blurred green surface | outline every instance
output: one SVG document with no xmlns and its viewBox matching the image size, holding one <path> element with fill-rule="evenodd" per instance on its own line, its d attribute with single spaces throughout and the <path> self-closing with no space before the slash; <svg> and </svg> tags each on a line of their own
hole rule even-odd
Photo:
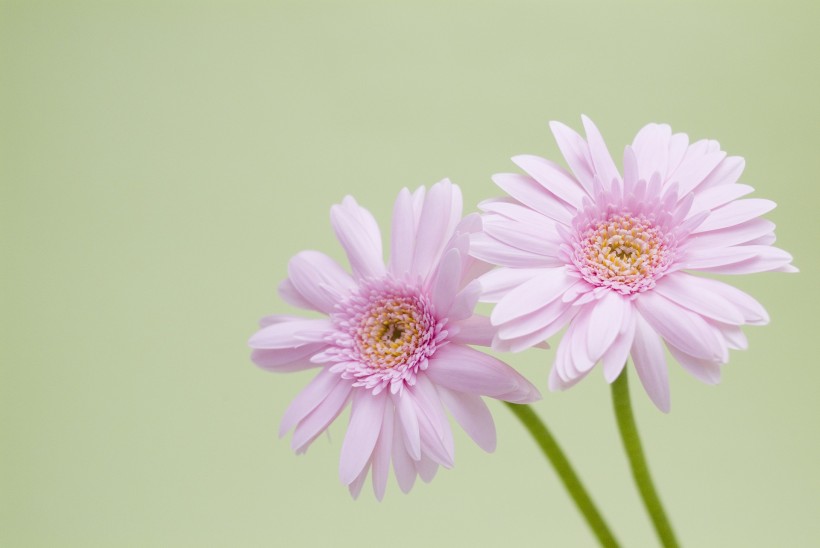
<svg viewBox="0 0 820 548">
<path fill-rule="evenodd" d="M 350 192 L 386 226 L 396 191 L 449 177 L 462 186 L 467 207 L 498 193 L 489 175 L 515 169 L 508 157 L 524 152 L 558 157 L 546 123 L 555 118 L 579 129 L 581 112 L 595 119 L 616 156 L 647 121 L 667 122 L 694 139 L 709 137 L 748 161 L 743 181 L 780 205 L 769 217 L 778 224 L 779 245 L 793 253 L 801 274 L 761 274 L 735 280 L 768 308 L 772 325 L 746 329 L 752 349 L 734 353 L 719 387 L 704 386 L 672 365 L 672 414 L 659 414 L 633 381 L 636 411 L 655 478 L 683 545 L 702 547 L 813 546 L 820 537 L 820 484 L 818 430 L 820 369 L 816 364 L 818 253 L 820 36 L 817 3 L 489 2 L 63 2 L 0 2 L 0 486 L 0 545 L 12 547 L 207 546 L 593 546 L 595 542 L 535 446 L 504 407 L 494 402 L 500 448 L 488 456 L 458 433 L 456 467 L 404 496 L 391 478 L 385 502 L 376 503 L 368 487 L 355 503 L 336 479 L 344 419 L 300 458 L 275 433 L 283 410 L 312 374 L 274 376 L 251 366 L 245 342 L 260 315 L 289 310 L 274 293 L 290 255 L 306 247 L 343 257 L 329 230 L 328 207 Z M 553 351 L 528 351 L 508 359 L 545 391 L 537 408 L 561 441 L 625 546 L 654 546 L 655 539 L 632 486 L 612 417 L 608 388 L 598 371 L 568 393 L 546 394 L 546 378 Z"/>
</svg>

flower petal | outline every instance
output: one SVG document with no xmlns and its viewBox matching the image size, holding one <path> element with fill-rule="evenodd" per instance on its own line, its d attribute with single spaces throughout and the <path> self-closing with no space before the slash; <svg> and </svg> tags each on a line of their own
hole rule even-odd
<svg viewBox="0 0 820 548">
<path fill-rule="evenodd" d="M 435 384 L 461 392 L 488 396 L 516 403 L 526 403 L 537 400 L 540 396 L 535 388 L 524 378 L 508 365 L 493 357 L 468 347 L 451 343 L 438 349 L 430 359 L 426 373 Z"/>
<path fill-rule="evenodd" d="M 550 127 L 560 150 L 570 168 L 578 180 L 587 192 L 592 194 L 594 186 L 594 171 L 591 160 L 587 143 L 580 135 L 570 128 L 562 123 L 555 121 L 551 121 Z"/>
<path fill-rule="evenodd" d="M 346 196 L 341 203 L 331 207 L 331 223 L 338 239 L 345 251 L 354 274 L 357 278 L 378 277 L 385 273 L 381 236 L 377 223 L 369 211 L 358 205 L 354 198 L 350 196 Z"/>
<path fill-rule="evenodd" d="M 506 294 L 514 288 L 528 281 L 541 273 L 541 268 L 509 268 L 501 267 L 490 271 L 478 278 L 482 288 L 482 293 L 481 298 L 482 302 L 497 302 L 503 298 Z"/>
<path fill-rule="evenodd" d="M 416 461 L 421 458 L 421 449 L 418 419 L 413 404 L 403 391 L 391 396 L 395 406 L 398 419 L 402 427 L 404 445 L 411 458 Z"/>
<path fill-rule="evenodd" d="M 665 298 L 657 292 L 649 291 L 641 294 L 635 302 L 638 310 L 647 323 L 667 341 L 690 355 L 703 359 L 725 361 L 728 351 L 715 330 L 699 315 L 683 308 Z"/>
<path fill-rule="evenodd" d="M 411 269 L 411 273 L 426 278 L 437 264 L 441 254 L 454 232 L 456 226 L 461 219 L 462 205 L 462 195 L 458 186 L 446 179 L 434 185 L 426 194 L 417 229 L 415 247 Z"/>
<path fill-rule="evenodd" d="M 279 323 L 266 326 L 255 333 L 248 342 L 249 347 L 257 349 L 272 349 L 295 348 L 311 342 L 320 342 L 335 329 L 329 319 L 302 319 L 302 320 Z"/>
<path fill-rule="evenodd" d="M 535 180 L 526 175 L 506 173 L 492 175 L 492 181 L 508 194 L 529 208 L 551 219 L 564 224 L 570 224 L 572 218 L 569 210 L 551 193 Z"/>
<path fill-rule="evenodd" d="M 340 481 L 347 486 L 354 481 L 369 461 L 380 432 L 385 410 L 385 404 L 389 396 L 384 392 L 374 396 L 370 391 L 358 389 L 354 393 L 349 425 L 342 445 L 339 472 Z"/>
<path fill-rule="evenodd" d="M 288 266 L 288 273 L 290 282 L 303 298 L 310 304 L 312 309 L 326 313 L 332 312 L 335 306 L 351 289 L 355 288 L 355 284 L 350 275 L 346 272 L 331 258 L 325 254 L 317 251 L 307 250 L 299 253 L 290 260 Z"/>
<path fill-rule="evenodd" d="M 266 370 L 279 373 L 298 371 L 311 368 L 318 367 L 318 365 L 309 361 L 311 356 L 323 350 L 328 347 L 323 343 L 312 343 L 293 348 L 273 349 L 256 349 L 252 351 L 251 357 L 252 361 L 260 367 Z"/>
<path fill-rule="evenodd" d="M 391 252 L 389 266 L 390 272 L 399 276 L 410 271 L 416 243 L 416 220 L 421 211 L 415 211 L 413 196 L 407 188 L 403 188 L 399 193 L 394 205 L 393 212 L 391 234 Z"/>
<path fill-rule="evenodd" d="M 480 396 L 451 390 L 439 385 L 437 389 L 442 401 L 465 431 L 475 442 L 478 446 L 488 452 L 493 452 L 496 447 L 496 431 L 490 411 Z"/>
<path fill-rule="evenodd" d="M 402 429 L 402 425 L 398 413 L 394 413 L 393 445 L 392 456 L 393 467 L 399 487 L 404 493 L 408 493 L 413 487 L 417 474 L 414 462 L 408 453 L 404 441 L 405 435 Z"/>
<path fill-rule="evenodd" d="M 592 310 L 589 321 L 589 333 L 587 339 L 587 348 L 588 354 L 593 363 L 598 361 L 613 343 L 618 335 L 623 320 L 629 306 L 625 298 L 618 293 L 610 290 L 604 297 L 597 302 Z"/>
<path fill-rule="evenodd" d="M 666 276 L 657 282 L 654 291 L 682 307 L 690 310 L 708 318 L 721 322 L 736 325 L 744 324 L 745 320 L 743 313 L 734 306 L 718 292 L 711 290 L 714 286 L 710 280 L 680 272 L 676 272 Z"/>
<path fill-rule="evenodd" d="M 733 201 L 712 211 L 709 216 L 695 231 L 695 233 L 705 232 L 738 225 L 767 213 L 776 207 L 776 203 L 770 200 L 757 198 L 751 198 Z"/>
<path fill-rule="evenodd" d="M 653 329 L 640 315 L 636 315 L 635 322 L 635 333 L 631 353 L 636 370 L 643 386 L 652 401 L 661 411 L 668 413 L 670 409 L 670 399 L 668 375 L 664 351 L 660 339 Z M 625 370 L 622 374 L 626 374 Z"/>
<path fill-rule="evenodd" d="M 627 309 L 628 311 L 622 324 L 618 336 L 601 358 L 604 376 L 606 382 L 610 383 L 614 382 L 623 370 L 630 353 L 634 339 L 635 329 L 635 316 L 638 316 L 632 310 L 631 304 Z"/>
<path fill-rule="evenodd" d="M 291 442 L 292 449 L 298 454 L 304 453 L 308 447 L 338 416 L 346 406 L 352 389 L 350 383 L 340 379 L 339 381 L 322 401 L 306 416 L 297 423 Z"/>
<path fill-rule="evenodd" d="M 558 165 L 546 159 L 531 155 L 519 155 L 512 158 L 513 162 L 526 172 L 548 191 L 565 202 L 574 209 L 580 209 L 583 197 L 588 194 L 583 188 L 571 175 Z"/>
<path fill-rule="evenodd" d="M 470 242 L 470 254 L 474 257 L 486 262 L 500 266 L 518 268 L 547 267 L 555 267 L 558 263 L 555 258 L 528 252 L 505 244 L 483 232 L 471 235 Z"/>
<path fill-rule="evenodd" d="M 477 345 L 489 347 L 497 330 L 491 323 L 489 317 L 477 315 L 474 315 L 466 319 L 454 323 L 456 333 L 449 338 L 451 342 L 462 344 Z"/>
<path fill-rule="evenodd" d="M 373 490 L 377 500 L 381 501 L 385 493 L 389 472 L 391 456 L 393 448 L 393 433 L 394 415 L 392 402 L 385 405 L 382 424 L 371 461 Z"/>
<path fill-rule="evenodd" d="M 280 423 L 279 434 L 280 437 L 284 436 L 291 428 L 305 417 L 319 405 L 333 390 L 342 381 L 338 375 L 329 372 L 328 369 L 322 369 L 312 380 L 292 401 L 286 410 Z"/>
<path fill-rule="evenodd" d="M 562 296 L 566 290 L 576 283 L 578 279 L 568 275 L 565 268 L 555 268 L 551 269 L 544 269 L 541 273 L 513 289 L 497 303 L 491 314 L 491 322 L 495 325 L 501 325 L 513 319 L 517 318 L 541 308 Z"/>
<path fill-rule="evenodd" d="M 621 179 L 620 175 L 601 135 L 597 127 L 587 116 L 582 115 L 582 122 L 585 129 L 590 156 L 595 172 L 607 189 L 613 180 L 620 181 Z"/>
<path fill-rule="evenodd" d="M 699 380 L 708 384 L 716 384 L 720 381 L 721 375 L 720 363 L 714 361 L 699 359 L 688 354 L 667 343 L 667 347 L 673 357 L 686 371 Z"/>
</svg>

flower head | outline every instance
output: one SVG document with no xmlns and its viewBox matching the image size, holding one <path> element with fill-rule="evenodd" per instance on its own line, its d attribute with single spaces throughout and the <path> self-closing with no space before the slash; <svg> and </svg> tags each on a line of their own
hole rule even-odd
<svg viewBox="0 0 820 548">
<path fill-rule="evenodd" d="M 292 448 L 300 454 L 328 427 L 352 400 L 350 421 L 341 450 L 340 478 L 357 497 L 370 469 L 375 496 L 383 498 L 391 462 L 401 489 L 409 492 L 417 475 L 429 482 L 439 466 L 453 466 L 453 440 L 445 406 L 477 444 L 489 452 L 495 448 L 495 426 L 481 395 L 518 403 L 532 402 L 540 397 L 535 387 L 506 364 L 466 345 L 490 345 L 494 332 L 488 318 L 472 314 L 481 288 L 475 277 L 486 271 L 486 265 L 468 256 L 469 234 L 481 227 L 477 214 L 461 219 L 462 203 L 459 188 L 444 180 L 427 191 L 422 187 L 412 193 L 403 189 L 394 206 L 389 264 L 383 263 L 381 235 L 373 216 L 349 196 L 330 210 L 333 227 L 350 261 L 352 276 L 324 253 L 304 250 L 290 260 L 287 278 L 279 287 L 281 296 L 294 306 L 323 313 L 321 320 L 277 315 L 263 318 L 260 329 L 250 340 L 253 361 L 269 371 L 286 372 L 318 367 L 319 373 L 288 407 L 281 423 L 280 436 L 293 428 Z"/>
<path fill-rule="evenodd" d="M 648 124 L 625 150 L 621 177 L 595 125 L 584 116 L 587 140 L 557 121 L 550 125 L 571 173 L 548 160 L 527 154 L 512 159 L 526 174 L 498 174 L 492 179 L 511 196 L 482 203 L 484 229 L 472 237 L 471 254 L 501 267 L 482 276 L 485 300 L 497 303 L 490 319 L 498 328 L 493 347 L 515 351 L 534 345 L 568 327 L 558 348 L 549 383 L 551 389 L 565 389 L 577 383 L 600 361 L 607 382 L 615 381 L 630 355 L 650 399 L 663 411 L 669 410 L 669 391 L 663 342 L 676 360 L 694 376 L 707 383 L 719 382 L 721 366 L 728 361 L 728 349 L 744 349 L 748 344 L 739 326 L 767 324 L 769 318 L 761 305 L 749 295 L 723 282 L 687 273 L 741 274 L 768 271 L 795 272 L 790 255 L 774 246 L 774 224 L 759 217 L 776 206 L 767 199 L 738 199 L 754 190 L 737 182 L 745 164 L 741 157 L 727 157 L 716 141 L 701 140 L 690 145 L 686 134 L 673 134 L 668 125 Z"/>
</svg>

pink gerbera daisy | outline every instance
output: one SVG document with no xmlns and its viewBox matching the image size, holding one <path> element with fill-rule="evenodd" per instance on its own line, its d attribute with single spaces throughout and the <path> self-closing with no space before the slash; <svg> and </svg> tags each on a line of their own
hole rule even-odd
<svg viewBox="0 0 820 548">
<path fill-rule="evenodd" d="M 340 479 L 356 498 L 370 469 L 376 498 L 383 498 L 391 460 L 401 490 L 410 491 L 417 475 L 429 482 L 439 466 L 453 466 L 453 439 L 445 407 L 480 447 L 491 452 L 495 446 L 495 427 L 482 395 L 517 403 L 528 403 L 540 397 L 535 387 L 506 364 L 466 345 L 490 345 L 494 332 L 487 317 L 472 315 L 481 288 L 475 278 L 487 268 L 468 255 L 469 235 L 481 226 L 477 214 L 461 219 L 462 203 L 460 189 L 445 179 L 429 190 L 401 191 L 394 206 L 390 262 L 384 265 L 380 231 L 372 215 L 349 196 L 331 209 L 332 226 L 350 261 L 352 276 L 326 255 L 316 251 L 303 251 L 290 259 L 287 278 L 279 287 L 281 297 L 293 305 L 327 315 L 321 319 L 275 316 L 263 318 L 260 329 L 250 340 L 253 361 L 264 369 L 280 373 L 319 367 L 319 373 L 288 407 L 281 422 L 280 436 L 293 428 L 292 448 L 302 454 L 352 400 L 349 425 L 341 448 Z"/>
<path fill-rule="evenodd" d="M 723 282 L 688 273 L 742 274 L 767 271 L 795 272 L 790 255 L 774 246 L 774 223 L 759 217 L 776 206 L 765 199 L 738 199 L 754 189 L 737 181 L 744 167 L 743 158 L 726 156 L 716 141 L 703 140 L 690 144 L 685 134 L 672 134 L 669 125 L 650 124 L 642 128 L 623 155 L 623 178 L 618 171 L 595 124 L 583 116 L 587 139 L 556 121 L 550 126 L 572 173 L 541 157 L 521 155 L 512 160 L 528 174 L 498 174 L 492 179 L 512 197 L 483 202 L 483 232 L 472 236 L 471 254 L 501 267 L 482 276 L 485 301 L 496 303 L 490 319 L 498 328 L 493 347 L 514 352 L 536 344 L 568 327 L 557 350 L 549 382 L 551 390 L 570 388 L 601 361 L 607 382 L 616 380 L 630 355 L 640 378 L 652 401 L 663 411 L 670 410 L 669 389 L 663 341 L 673 357 L 690 373 L 706 383 L 717 383 L 731 349 L 744 349 L 748 344 L 739 326 L 766 324 L 769 318 L 761 305 L 749 295 Z"/>
</svg>

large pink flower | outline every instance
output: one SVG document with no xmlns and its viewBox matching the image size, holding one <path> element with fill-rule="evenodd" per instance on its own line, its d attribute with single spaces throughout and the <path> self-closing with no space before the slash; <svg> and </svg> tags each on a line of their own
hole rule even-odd
<svg viewBox="0 0 820 548">
<path fill-rule="evenodd" d="M 540 342 L 568 326 L 557 351 L 549 382 L 551 389 L 566 389 L 580 380 L 600 361 L 607 382 L 617 379 L 629 355 L 649 396 L 662 411 L 669 411 L 669 389 L 663 341 L 674 358 L 690 373 L 706 383 L 717 383 L 731 349 L 745 349 L 748 343 L 739 326 L 767 324 L 769 318 L 761 305 L 749 295 L 723 282 L 685 272 L 740 274 L 768 271 L 795 272 L 790 255 L 774 246 L 774 224 L 759 217 L 776 206 L 765 199 L 738 199 L 754 189 L 737 181 L 744 167 L 743 158 L 726 156 L 716 141 L 703 140 L 690 144 L 685 134 L 672 134 L 669 125 L 650 124 L 642 128 L 624 154 L 624 175 L 619 173 L 596 126 L 584 116 L 586 140 L 565 125 L 553 121 L 551 128 L 572 174 L 547 159 L 523 154 L 512 159 L 526 174 L 498 174 L 492 179 L 512 197 L 483 202 L 483 232 L 472 237 L 471 253 L 478 258 L 503 267 L 483 275 L 484 300 L 496 303 L 490 319 L 499 328 L 494 343 L 495 349 L 517 351 Z"/>
<path fill-rule="evenodd" d="M 250 340 L 253 362 L 268 370 L 280 373 L 319 367 L 319 373 L 288 407 L 281 423 L 280 436 L 293 428 L 292 448 L 298 453 L 304 452 L 352 400 L 350 420 L 341 450 L 340 479 L 356 497 L 370 469 L 375 496 L 383 498 L 391 459 L 400 488 L 409 492 L 417 475 L 429 482 L 439 466 L 453 466 L 453 438 L 444 406 L 480 447 L 491 452 L 495 446 L 495 428 L 482 395 L 517 403 L 532 402 L 540 397 L 535 387 L 506 364 L 466 345 L 490 345 L 494 332 L 487 317 L 472 315 L 481 288 L 475 278 L 487 268 L 468 255 L 469 235 L 481 226 L 477 214 L 461 219 L 462 200 L 459 188 L 445 180 L 429 189 L 402 190 L 394 206 L 390 262 L 385 267 L 380 232 L 374 218 L 350 196 L 331 208 L 332 225 L 350 261 L 352 276 L 326 255 L 316 251 L 303 251 L 291 259 L 288 266 L 289 277 L 279 286 L 281 297 L 295 306 L 327 315 L 321 319 L 275 316 L 263 318 L 260 329 Z"/>
</svg>

